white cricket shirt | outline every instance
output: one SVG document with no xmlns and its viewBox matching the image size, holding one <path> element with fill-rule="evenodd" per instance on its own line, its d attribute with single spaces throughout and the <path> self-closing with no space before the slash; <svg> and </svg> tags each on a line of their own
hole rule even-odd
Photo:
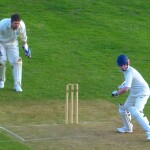
<svg viewBox="0 0 150 150">
<path fill-rule="evenodd" d="M 22 21 L 21 20 L 20 25 L 18 29 L 14 30 L 11 27 L 11 20 L 10 18 L 6 18 L 0 21 L 0 42 L 4 44 L 6 43 L 10 43 L 14 45 L 18 45 L 18 39 L 17 41 L 18 36 L 20 36 L 22 41 L 23 42 L 25 42 L 23 43 L 27 42 L 27 38 L 26 31 L 25 23 Z"/>
<path fill-rule="evenodd" d="M 141 75 L 137 70 L 130 66 L 127 67 L 129 68 L 125 71 L 123 71 L 125 79 L 125 86 L 129 88 L 130 88 L 130 92 L 131 96 L 141 96 L 145 95 L 149 96 L 150 95 L 150 91 L 149 86 L 142 76 Z"/>
</svg>

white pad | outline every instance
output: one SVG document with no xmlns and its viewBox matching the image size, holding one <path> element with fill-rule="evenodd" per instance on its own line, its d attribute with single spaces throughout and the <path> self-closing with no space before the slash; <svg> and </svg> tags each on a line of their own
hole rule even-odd
<svg viewBox="0 0 150 150">
<path fill-rule="evenodd" d="M 135 117 L 135 118 L 142 127 L 146 132 L 150 132 L 150 127 L 149 122 L 146 116 L 141 112 L 134 107 L 129 107 L 128 109 L 133 117 Z"/>
<path fill-rule="evenodd" d="M 20 57 L 17 62 L 13 64 L 13 71 L 14 81 L 14 85 L 19 85 L 17 84 L 21 85 L 22 79 L 22 60 Z"/>
<path fill-rule="evenodd" d="M 0 63 L 0 80 L 4 82 L 5 82 L 6 78 L 5 76 L 6 68 L 5 63 Z"/>
<path fill-rule="evenodd" d="M 124 125 L 127 129 L 131 129 L 133 125 L 131 123 L 131 116 L 130 111 L 129 113 L 126 109 L 125 110 L 123 106 L 119 104 L 119 112 L 123 121 Z"/>
</svg>

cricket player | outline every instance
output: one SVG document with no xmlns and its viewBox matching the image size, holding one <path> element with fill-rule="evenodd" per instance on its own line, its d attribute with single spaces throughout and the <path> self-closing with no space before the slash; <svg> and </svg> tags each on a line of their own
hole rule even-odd
<svg viewBox="0 0 150 150">
<path fill-rule="evenodd" d="M 5 76 L 6 69 L 6 65 L 7 59 L 12 67 L 13 76 L 14 80 L 14 90 L 17 92 L 21 92 L 23 91 L 21 86 L 22 84 L 22 60 L 19 54 L 18 37 L 20 36 L 23 46 L 22 46 L 24 50 L 26 56 L 31 57 L 31 52 L 29 47 L 27 43 L 26 27 L 24 22 L 21 19 L 20 15 L 18 14 L 14 14 L 10 17 L 12 18 L 6 18 L 0 21 L 0 88 L 4 88 L 6 79 Z"/>
<path fill-rule="evenodd" d="M 119 112 L 121 116 L 124 126 L 121 128 L 117 128 L 117 131 L 121 133 L 132 133 L 133 131 L 133 125 L 131 122 L 131 116 L 133 116 L 138 122 L 147 134 L 147 140 L 150 140 L 150 125 L 148 120 L 146 116 L 144 115 L 143 110 L 148 99 L 150 95 L 150 91 L 149 87 L 147 83 L 141 75 L 137 70 L 130 66 L 130 62 L 129 57 L 123 54 L 119 56 L 118 55 L 117 62 L 118 66 L 123 73 L 124 74 L 125 82 L 120 86 L 118 91 L 114 91 L 112 92 L 112 96 L 116 98 L 117 97 L 127 92 L 128 91 L 130 91 L 130 93 L 124 105 L 119 104 Z"/>
</svg>

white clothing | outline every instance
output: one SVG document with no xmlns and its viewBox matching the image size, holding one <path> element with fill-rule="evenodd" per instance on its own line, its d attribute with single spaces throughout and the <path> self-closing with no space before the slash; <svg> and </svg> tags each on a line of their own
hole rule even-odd
<svg viewBox="0 0 150 150">
<path fill-rule="evenodd" d="M 134 107 L 141 112 L 143 112 L 143 110 L 145 106 L 145 104 L 146 104 L 149 97 L 150 96 L 144 96 L 134 97 L 130 95 L 129 95 L 124 105 L 125 110 L 126 109 L 130 107 Z"/>
<path fill-rule="evenodd" d="M 21 20 L 18 28 L 14 30 L 11 27 L 11 20 L 10 18 L 6 18 L 0 21 L 0 65 L 4 65 L 1 67 L 5 67 L 7 59 L 8 59 L 9 63 L 13 66 L 13 71 L 14 83 L 15 87 L 17 84 L 21 85 L 22 75 L 22 60 L 20 64 L 20 61 L 21 59 L 19 55 L 19 52 L 18 39 L 17 39 L 20 35 L 21 40 L 24 44 L 27 43 L 26 27 L 24 22 Z M 5 81 L 5 70 L 2 68 L 0 71 L 4 71 L 2 72 L 0 72 L 0 81 L 6 82 Z M 21 65 L 16 65 L 19 64 Z"/>
<path fill-rule="evenodd" d="M 150 126 L 149 121 L 145 115 L 134 107 L 129 107 L 128 110 L 131 114 L 138 122 L 144 130 L 146 132 L 150 132 Z"/>
<path fill-rule="evenodd" d="M 20 25 L 18 29 L 14 30 L 11 27 L 11 19 L 7 18 L 0 21 L 0 43 L 3 43 L 5 45 L 6 42 L 7 44 L 10 43 L 12 45 L 18 45 L 18 39 L 17 41 L 18 36 L 20 36 L 22 41 L 22 42 L 26 43 L 27 41 L 26 29 L 25 25 L 23 21 L 20 22 Z"/>
<path fill-rule="evenodd" d="M 126 111 L 130 113 L 136 119 L 146 132 L 150 132 L 150 127 L 149 122 L 147 118 L 143 113 L 143 110 L 145 106 L 150 95 L 150 90 L 149 86 L 142 76 L 141 75 L 137 70 L 130 66 L 127 67 L 129 68 L 125 71 L 123 71 L 125 79 L 125 83 L 124 87 L 128 87 L 130 90 L 130 94 L 127 99 L 123 107 L 124 107 L 124 110 L 120 112 L 120 108 L 119 111 L 122 117 L 123 116 L 124 116 Z M 130 119 L 124 117 L 123 119 L 124 126 L 126 129 L 130 129 L 131 120 L 128 120 Z M 132 125 L 132 129 L 133 131 L 133 127 Z"/>
<path fill-rule="evenodd" d="M 12 65 L 17 62 L 20 57 L 19 56 L 19 49 L 18 45 L 11 45 L 10 43 L 6 44 L 8 43 L 4 44 L 1 44 L 0 42 L 0 50 L 2 54 L 2 56 L 0 56 L 0 63 L 6 63 L 6 62 L 8 58 L 9 63 Z"/>
<path fill-rule="evenodd" d="M 142 96 L 150 96 L 150 91 L 149 87 L 147 83 L 143 78 L 139 72 L 137 70 L 130 66 L 127 67 L 129 68 L 125 71 L 123 71 L 125 79 L 125 85 L 123 86 L 130 88 L 130 95 L 135 97 Z"/>
<path fill-rule="evenodd" d="M 10 18 L 6 18 L 0 21 L 0 54 L 2 54 L 0 61 L 5 62 L 7 61 L 7 56 L 8 58 L 8 59 L 11 65 L 12 65 L 18 61 L 19 57 L 19 51 L 18 40 L 19 39 L 17 39 L 20 35 L 22 42 L 26 43 L 27 41 L 26 29 L 25 25 L 23 21 L 20 21 L 20 26 L 15 30 L 14 31 L 11 27 L 11 20 Z"/>
<path fill-rule="evenodd" d="M 125 84 L 124 86 L 129 88 L 130 90 L 130 94 L 127 99 L 124 105 L 125 110 L 126 109 L 130 107 L 134 107 L 138 110 L 142 112 L 143 112 L 143 110 L 148 99 L 150 95 L 150 91 L 149 86 L 142 76 L 141 75 L 137 70 L 130 66 L 127 67 L 129 68 L 125 71 L 123 71 L 125 79 Z"/>
</svg>

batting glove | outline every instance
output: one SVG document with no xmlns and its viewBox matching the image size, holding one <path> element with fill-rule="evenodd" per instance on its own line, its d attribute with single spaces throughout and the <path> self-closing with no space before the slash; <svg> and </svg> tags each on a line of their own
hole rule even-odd
<svg viewBox="0 0 150 150">
<path fill-rule="evenodd" d="M 31 51 L 29 47 L 30 46 L 25 46 L 23 45 L 22 47 L 26 56 L 29 58 L 31 58 Z"/>
<path fill-rule="evenodd" d="M 118 91 L 117 92 L 116 90 L 112 92 L 112 96 L 115 98 L 117 98 L 119 96 Z"/>
</svg>

